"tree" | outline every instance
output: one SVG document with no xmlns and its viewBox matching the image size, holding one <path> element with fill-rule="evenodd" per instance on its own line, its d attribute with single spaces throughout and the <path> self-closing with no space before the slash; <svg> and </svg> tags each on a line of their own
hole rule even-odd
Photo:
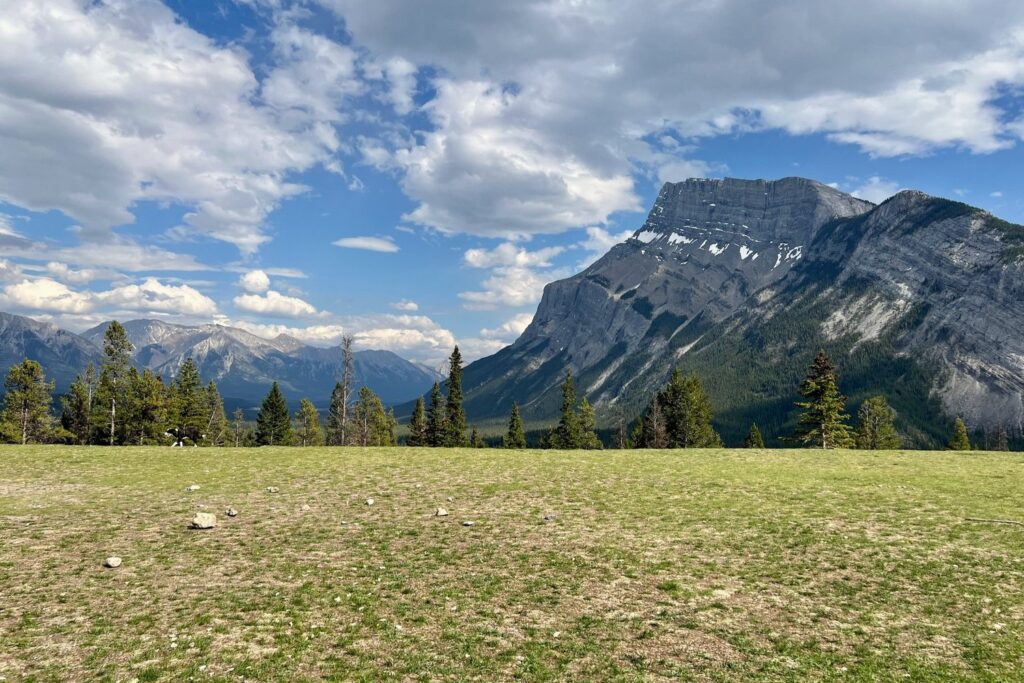
<svg viewBox="0 0 1024 683">
<path fill-rule="evenodd" d="M 613 437 L 613 448 L 620 450 L 630 448 L 630 440 L 625 419 L 620 409 L 617 416 L 617 425 L 615 433 Z"/>
<path fill-rule="evenodd" d="M 327 441 L 329 445 L 336 446 L 347 445 L 350 439 L 347 431 L 350 419 L 349 410 L 352 399 L 352 390 L 354 379 L 354 370 L 353 337 L 345 335 L 342 339 L 341 347 L 343 372 L 341 381 L 336 383 L 333 391 L 328 414 L 327 433 Z"/>
<path fill-rule="evenodd" d="M 240 446 L 244 438 L 245 423 L 244 420 L 244 411 L 239 407 L 233 412 L 232 433 L 235 448 Z"/>
<path fill-rule="evenodd" d="M 579 419 L 576 410 L 576 396 L 574 383 L 571 370 L 567 374 L 562 386 L 562 403 L 560 420 L 551 437 L 550 447 L 569 450 L 581 448 L 581 439 Z"/>
<path fill-rule="evenodd" d="M 52 431 L 53 421 L 50 411 L 54 383 L 46 381 L 44 370 L 38 362 L 25 358 L 21 363 L 13 366 L 9 369 L 5 382 L 5 393 L 3 401 L 3 430 L 5 435 L 21 444 L 38 443 L 45 441 Z"/>
<path fill-rule="evenodd" d="M 257 416 L 256 435 L 256 441 L 258 445 L 290 445 L 292 440 L 292 428 L 288 408 L 284 397 L 276 380 L 262 403 Z"/>
<path fill-rule="evenodd" d="M 445 445 L 446 429 L 446 410 L 439 384 L 435 382 L 431 388 L 430 402 L 427 415 L 426 444 L 431 447 L 441 447 Z"/>
<path fill-rule="evenodd" d="M 639 441 L 636 445 L 641 448 L 656 449 L 666 448 L 668 443 L 668 437 L 663 414 L 661 408 L 661 402 L 656 395 L 650 402 L 643 418 Z"/>
<path fill-rule="evenodd" d="M 884 396 L 879 395 L 868 399 L 864 401 L 858 411 L 858 426 L 856 432 L 856 442 L 857 448 L 868 450 L 886 450 L 902 448 L 902 441 L 894 425 L 895 413 Z"/>
<path fill-rule="evenodd" d="M 518 404 L 513 403 L 510 415 L 508 427 L 508 431 L 503 440 L 503 447 L 507 449 L 525 449 L 527 445 L 521 417 Z"/>
<path fill-rule="evenodd" d="M 319 412 L 310 400 L 303 398 L 300 403 L 300 408 L 296 416 L 296 425 L 295 436 L 299 446 L 321 446 L 324 442 L 324 438 L 320 423 Z"/>
<path fill-rule="evenodd" d="M 953 435 L 948 446 L 950 450 L 961 451 L 971 450 L 971 445 L 966 426 L 962 418 L 958 416 L 955 420 L 954 424 Z"/>
<path fill-rule="evenodd" d="M 380 399 L 369 387 L 363 386 L 360 390 L 358 400 L 352 409 L 354 428 L 354 437 L 358 446 L 393 446 L 396 423 L 393 412 L 385 410 Z"/>
<path fill-rule="evenodd" d="M 128 403 L 130 409 L 124 420 L 126 441 L 140 445 L 158 443 L 166 428 L 168 403 L 167 398 L 167 391 L 160 377 L 148 369 L 139 374 L 133 367 L 129 374 L 130 395 L 131 399 Z"/>
<path fill-rule="evenodd" d="M 994 450 L 1001 451 L 1009 451 L 1009 435 L 1005 424 L 998 429 Z"/>
<path fill-rule="evenodd" d="M 413 447 L 419 447 L 427 445 L 427 420 L 423 398 L 419 396 L 416 400 L 410 421 L 409 430 L 409 436 L 407 440 L 407 445 Z"/>
<path fill-rule="evenodd" d="M 206 441 L 213 446 L 223 446 L 227 437 L 227 420 L 223 400 L 214 381 L 210 381 L 206 388 L 205 398 L 207 418 L 205 433 Z"/>
<path fill-rule="evenodd" d="M 663 415 L 669 448 L 712 448 L 721 446 L 721 440 L 711 424 L 713 415 L 710 401 L 699 378 L 695 375 L 684 376 L 681 370 L 675 368 L 668 384 L 658 397 Z"/>
<path fill-rule="evenodd" d="M 580 406 L 578 423 L 579 427 L 579 448 L 587 450 L 596 450 L 603 449 L 603 445 L 596 433 L 596 422 L 594 409 L 585 396 L 581 402 Z"/>
<path fill-rule="evenodd" d="M 117 413 L 119 402 L 126 398 L 133 347 L 123 326 L 116 320 L 110 323 L 104 334 L 103 351 L 104 355 L 97 392 L 106 413 L 110 445 L 115 445 L 117 438 Z"/>
<path fill-rule="evenodd" d="M 824 351 L 820 351 L 812 363 L 800 387 L 800 393 L 806 400 L 795 404 L 804 411 L 799 417 L 796 438 L 806 445 L 826 449 L 851 447 L 854 443 L 847 423 L 849 416 L 845 411 L 845 397 L 838 391 L 838 382 L 834 367 Z"/>
<path fill-rule="evenodd" d="M 744 442 L 744 448 L 753 449 L 764 449 L 765 445 L 760 431 L 755 423 L 752 423 Z"/>
<path fill-rule="evenodd" d="M 466 417 L 463 407 L 463 398 L 461 381 L 462 371 L 462 360 L 458 346 L 455 346 L 449 360 L 449 375 L 447 384 L 446 420 L 444 445 L 451 447 L 460 447 L 466 445 Z"/>
<path fill-rule="evenodd" d="M 185 438 L 197 445 L 202 439 L 209 420 L 207 390 L 203 387 L 197 366 L 190 355 L 182 365 L 174 382 L 173 401 L 171 407 L 171 420 L 174 426 L 171 430 L 179 444 L 184 444 Z"/>
<path fill-rule="evenodd" d="M 469 441 L 470 447 L 477 449 L 486 447 L 486 444 L 483 438 L 475 427 L 471 431 L 471 435 Z"/>
<path fill-rule="evenodd" d="M 95 367 L 90 363 L 83 374 L 77 376 L 70 386 L 67 394 L 61 397 L 62 412 L 61 417 L 61 424 L 63 428 L 73 435 L 76 443 L 82 445 L 90 444 L 92 435 L 93 403 L 98 381 L 96 374 Z"/>
</svg>

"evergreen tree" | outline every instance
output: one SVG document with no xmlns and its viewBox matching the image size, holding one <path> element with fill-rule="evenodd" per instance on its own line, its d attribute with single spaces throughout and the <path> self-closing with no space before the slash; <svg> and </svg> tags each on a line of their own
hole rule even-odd
<svg viewBox="0 0 1024 683">
<path fill-rule="evenodd" d="M 139 374 L 133 367 L 129 372 L 130 399 L 127 403 L 131 407 L 124 420 L 126 441 L 140 445 L 158 443 L 166 430 L 167 412 L 167 392 L 161 378 L 148 369 Z"/>
<path fill-rule="evenodd" d="M 661 408 L 661 401 L 655 396 L 650 402 L 643 418 L 639 441 L 635 445 L 642 448 L 655 449 L 665 449 L 668 444 L 668 436 L 664 418 Z"/>
<path fill-rule="evenodd" d="M 1007 428 L 1005 426 L 1001 426 L 998 431 L 996 439 L 996 443 L 994 449 L 998 451 L 1009 451 L 1009 436 Z"/>
<path fill-rule="evenodd" d="M 856 442 L 857 448 L 868 450 L 888 450 L 902 448 L 902 441 L 894 425 L 895 414 L 884 396 L 879 395 L 865 400 L 858 411 L 858 426 L 856 432 Z"/>
<path fill-rule="evenodd" d="M 245 433 L 244 411 L 240 407 L 235 409 L 233 414 L 232 431 L 232 435 L 235 448 L 240 447 L 244 441 Z"/>
<path fill-rule="evenodd" d="M 446 426 L 447 421 L 444 400 L 439 385 L 435 382 L 431 390 L 430 403 L 427 414 L 426 445 L 433 447 L 441 447 L 445 445 L 445 438 L 447 433 Z"/>
<path fill-rule="evenodd" d="M 744 443 L 744 448 L 753 449 L 764 449 L 765 445 L 759 429 L 755 423 L 752 423 L 749 431 Z"/>
<path fill-rule="evenodd" d="M 105 332 L 103 348 L 104 358 L 101 369 L 97 392 L 97 396 L 105 414 L 104 422 L 108 433 L 109 445 L 114 445 L 118 438 L 118 418 L 117 413 L 119 404 L 127 395 L 132 352 L 133 348 L 122 325 L 116 320 L 110 323 Z"/>
<path fill-rule="evenodd" d="M 45 442 L 52 433 L 53 421 L 50 411 L 54 383 L 46 381 L 44 370 L 38 362 L 25 358 L 21 363 L 13 366 L 9 369 L 5 382 L 5 394 L 3 400 L 3 432 L 6 438 L 21 444 Z"/>
<path fill-rule="evenodd" d="M 190 355 L 182 365 L 174 382 L 173 400 L 171 411 L 172 431 L 180 445 L 187 439 L 197 445 L 202 439 L 209 420 L 208 409 L 208 398 L 206 390 L 203 386 L 197 367 Z"/>
<path fill-rule="evenodd" d="M 358 446 L 393 446 L 396 423 L 393 412 L 386 411 L 380 399 L 369 387 L 363 386 L 360 390 L 358 400 L 352 409 L 353 421 L 353 435 Z"/>
<path fill-rule="evenodd" d="M 576 396 L 574 383 L 571 370 L 567 374 L 562 386 L 562 403 L 560 420 L 551 437 L 549 445 L 553 448 L 569 450 L 581 448 L 581 439 L 579 419 L 576 410 Z"/>
<path fill-rule="evenodd" d="M 486 443 L 475 427 L 472 428 L 469 443 L 471 447 L 477 449 L 486 447 Z"/>
<path fill-rule="evenodd" d="M 954 425 L 953 435 L 949 444 L 949 450 L 964 451 L 971 450 L 971 445 L 966 426 L 962 418 L 958 416 L 955 420 Z"/>
<path fill-rule="evenodd" d="M 721 446 L 721 440 L 712 425 L 712 410 L 710 401 L 699 378 L 695 375 L 684 376 L 681 370 L 675 369 L 668 384 L 659 396 L 669 448 L 712 448 Z"/>
<path fill-rule="evenodd" d="M 507 449 L 525 449 L 527 445 L 521 417 L 518 405 L 514 402 L 510 414 L 508 427 L 508 431 L 503 440 L 503 447 Z"/>
<path fill-rule="evenodd" d="M 323 446 L 324 438 L 320 423 L 319 413 L 313 403 L 305 398 L 300 401 L 300 408 L 296 416 L 295 438 L 299 446 Z"/>
<path fill-rule="evenodd" d="M 227 431 L 228 427 L 223 400 L 214 381 L 210 381 L 206 388 L 205 398 L 207 418 L 207 423 L 205 429 L 205 441 L 213 446 L 223 446 L 227 438 Z"/>
<path fill-rule="evenodd" d="M 462 359 L 457 345 L 451 355 L 449 361 L 450 370 L 447 385 L 446 420 L 444 445 L 450 447 L 466 446 L 466 418 L 463 406 L 463 398 L 461 381 L 462 371 Z"/>
<path fill-rule="evenodd" d="M 796 438 L 806 445 L 826 449 L 851 447 L 854 443 L 847 422 L 849 417 L 845 412 L 845 397 L 839 392 L 837 378 L 833 365 L 824 351 L 819 351 L 800 387 L 801 394 L 806 400 L 795 404 L 804 411 L 799 417 Z"/>
<path fill-rule="evenodd" d="M 343 372 L 341 381 L 336 383 L 332 395 L 328 414 L 327 429 L 327 444 L 334 446 L 343 446 L 349 444 L 350 436 L 347 432 L 350 419 L 350 405 L 352 401 L 352 392 L 354 380 L 354 366 L 353 337 L 345 335 L 342 339 L 341 347 Z"/>
<path fill-rule="evenodd" d="M 588 450 L 593 450 L 602 449 L 603 445 L 596 433 L 596 422 L 594 409 L 585 396 L 581 401 L 579 415 L 579 430 L 580 440 L 579 447 Z"/>
<path fill-rule="evenodd" d="M 424 404 L 422 397 L 417 397 L 412 414 L 409 427 L 409 436 L 407 440 L 407 445 L 413 447 L 419 447 L 428 445 L 427 436 L 427 419 Z"/>
<path fill-rule="evenodd" d="M 620 410 L 617 419 L 617 424 L 615 433 L 613 439 L 613 448 L 621 450 L 626 449 L 630 447 L 630 440 L 625 419 Z"/>
<path fill-rule="evenodd" d="M 292 428 L 287 404 L 276 380 L 261 405 L 257 416 L 256 429 L 256 445 L 290 445 L 292 441 Z"/>
<path fill-rule="evenodd" d="M 92 442 L 93 402 L 97 384 L 97 379 L 94 366 L 90 363 L 82 375 L 78 375 L 70 386 L 67 394 L 61 397 L 62 412 L 61 417 L 61 424 L 64 429 L 73 435 L 75 443 L 83 446 Z"/>
</svg>

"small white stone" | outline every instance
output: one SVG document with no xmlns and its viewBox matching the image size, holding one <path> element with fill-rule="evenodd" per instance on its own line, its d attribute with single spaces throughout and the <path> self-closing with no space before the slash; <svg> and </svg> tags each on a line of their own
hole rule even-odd
<svg viewBox="0 0 1024 683">
<path fill-rule="evenodd" d="M 371 497 L 366 499 L 365 503 L 367 506 L 371 506 L 375 504 L 375 500 Z"/>
<path fill-rule="evenodd" d="M 311 506 L 307 504 L 303 504 L 301 507 L 301 511 L 306 512 L 310 511 L 311 510 Z"/>
<path fill-rule="evenodd" d="M 269 493 L 277 493 L 279 492 L 279 488 L 274 486 L 268 486 L 265 490 Z"/>
<path fill-rule="evenodd" d="M 465 527 L 471 527 L 475 525 L 475 521 L 470 521 L 466 520 L 468 521 L 463 521 L 462 524 Z"/>
<path fill-rule="evenodd" d="M 106 558 L 104 565 L 109 568 L 117 568 L 121 566 L 122 562 L 122 558 L 115 556 L 111 556 Z"/>
<path fill-rule="evenodd" d="M 234 508 L 232 507 L 228 507 L 225 511 L 226 516 L 230 517 L 234 517 L 238 515 L 238 511 Z"/>
<path fill-rule="evenodd" d="M 200 486 L 196 484 L 192 484 L 194 485 L 187 486 L 185 490 L 190 493 L 193 492 L 200 490 Z"/>
<path fill-rule="evenodd" d="M 447 516 L 450 514 L 449 513 L 446 509 L 442 507 L 438 507 L 435 513 L 435 516 L 440 517 Z"/>
</svg>

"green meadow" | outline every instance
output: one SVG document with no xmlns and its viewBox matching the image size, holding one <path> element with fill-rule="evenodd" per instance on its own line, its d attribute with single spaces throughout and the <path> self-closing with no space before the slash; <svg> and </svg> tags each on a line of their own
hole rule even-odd
<svg viewBox="0 0 1024 683">
<path fill-rule="evenodd" d="M 1008 453 L 693 450 L 600 452 L 323 448 L 201 449 L 14 446 L 0 448 L 0 680 L 223 681 L 379 680 L 864 681 L 1012 681 L 1024 676 L 1024 455 Z M 188 528 L 195 511 L 216 513 L 217 527 L 202 531 Z M 103 566 L 108 555 L 123 558 L 116 570 Z"/>
</svg>

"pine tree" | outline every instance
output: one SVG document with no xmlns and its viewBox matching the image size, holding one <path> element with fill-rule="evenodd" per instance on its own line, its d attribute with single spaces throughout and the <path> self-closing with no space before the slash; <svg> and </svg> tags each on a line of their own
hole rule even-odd
<svg viewBox="0 0 1024 683">
<path fill-rule="evenodd" d="M 695 375 L 684 376 L 680 369 L 675 369 L 668 384 L 659 396 L 669 448 L 713 448 L 721 446 L 721 440 L 712 425 L 712 410 L 710 401 L 699 378 Z"/>
<path fill-rule="evenodd" d="M 257 416 L 256 431 L 256 444 L 261 445 L 290 445 L 292 441 L 292 428 L 287 404 L 276 380 L 261 405 Z"/>
<path fill-rule="evenodd" d="M 487 446 L 483 438 L 475 427 L 471 431 L 471 435 L 469 441 L 470 447 L 477 449 L 484 448 Z"/>
<path fill-rule="evenodd" d="M 133 367 L 129 373 L 130 399 L 130 409 L 124 418 L 126 441 L 140 445 L 158 443 L 165 431 L 167 419 L 167 392 L 161 378 L 148 369 L 139 374 Z"/>
<path fill-rule="evenodd" d="M 833 366 L 824 351 L 820 351 L 809 368 L 807 375 L 801 384 L 800 393 L 807 400 L 795 404 L 804 411 L 799 417 L 796 438 L 804 444 L 824 449 L 841 448 L 849 448 L 854 444 L 847 421 L 849 417 L 845 412 L 845 398 L 838 390 L 836 373 Z"/>
<path fill-rule="evenodd" d="M 513 403 L 510 415 L 508 427 L 508 431 L 503 440 L 503 447 L 507 449 L 525 449 L 527 445 L 521 417 L 518 404 Z"/>
<path fill-rule="evenodd" d="M 5 394 L 3 400 L 3 432 L 6 437 L 21 444 L 45 442 L 53 430 L 53 421 L 50 411 L 54 383 L 46 381 L 44 370 L 38 362 L 25 358 L 21 363 L 13 366 L 9 369 L 5 382 Z"/>
<path fill-rule="evenodd" d="M 549 447 L 566 450 L 579 449 L 581 445 L 581 440 L 579 418 L 576 411 L 576 396 L 574 383 L 571 370 L 567 374 L 562 386 L 562 403 L 560 420 L 552 435 Z"/>
<path fill-rule="evenodd" d="M 463 399 L 461 379 L 462 375 L 462 359 L 457 345 L 451 355 L 449 361 L 450 370 L 447 385 L 446 420 L 444 445 L 450 447 L 460 447 L 466 445 L 466 417 L 463 407 Z"/>
<path fill-rule="evenodd" d="M 613 440 L 613 448 L 621 450 L 626 449 L 630 447 L 630 440 L 625 419 L 620 410 L 617 419 L 617 425 Z"/>
<path fill-rule="evenodd" d="M 755 423 L 752 423 L 744 442 L 744 448 L 753 449 L 764 449 L 765 445 L 759 429 Z"/>
<path fill-rule="evenodd" d="M 949 450 L 964 451 L 971 450 L 971 445 L 966 426 L 962 418 L 958 416 L 955 420 L 954 425 L 953 435 L 949 444 Z"/>
<path fill-rule="evenodd" d="M 996 439 L 996 443 L 994 449 L 998 451 L 1009 451 L 1009 436 L 1007 428 L 1004 425 L 999 428 Z"/>
<path fill-rule="evenodd" d="M 116 320 L 110 323 L 104 334 L 104 358 L 101 368 L 97 397 L 104 407 L 109 445 L 114 445 L 118 438 L 118 418 L 117 414 L 119 403 L 126 395 L 131 364 L 132 345 L 123 326 Z"/>
<path fill-rule="evenodd" d="M 223 446 L 227 438 L 227 420 L 223 401 L 215 382 L 211 380 L 206 388 L 205 399 L 207 418 L 207 424 L 205 428 L 205 441 L 213 446 Z"/>
<path fill-rule="evenodd" d="M 644 416 L 639 441 L 635 446 L 651 449 L 665 449 L 668 444 L 668 437 L 664 418 L 661 408 L 661 401 L 655 396 L 650 402 Z"/>
<path fill-rule="evenodd" d="M 411 447 L 419 447 L 427 445 L 427 420 L 423 398 L 419 396 L 416 400 L 410 421 L 409 430 L 409 436 L 407 440 L 407 445 Z"/>
<path fill-rule="evenodd" d="M 880 395 L 865 400 L 858 411 L 858 426 L 856 432 L 856 442 L 857 448 L 868 450 L 885 450 L 898 449 L 902 447 L 902 441 L 894 425 L 895 413 L 889 405 L 885 397 Z"/>
<path fill-rule="evenodd" d="M 233 414 L 232 431 L 232 435 L 235 448 L 239 447 L 243 444 L 245 427 L 244 416 L 244 411 L 240 407 L 235 409 Z"/>
<path fill-rule="evenodd" d="M 427 414 L 426 445 L 433 447 L 441 447 L 445 445 L 446 429 L 446 410 L 442 394 L 439 385 L 435 382 L 431 390 L 430 403 Z"/>
<path fill-rule="evenodd" d="M 353 421 L 353 434 L 356 444 L 362 446 L 393 446 L 396 422 L 393 413 L 385 410 L 380 399 L 369 387 L 363 386 L 360 390 L 358 400 L 352 409 Z"/>
<path fill-rule="evenodd" d="M 603 445 L 596 433 L 596 422 L 594 409 L 585 396 L 581 401 L 578 420 L 580 437 L 579 448 L 587 450 L 594 450 L 603 449 Z"/>
<path fill-rule="evenodd" d="M 324 438 L 320 423 L 319 413 L 313 403 L 308 399 L 303 398 L 300 403 L 300 408 L 296 416 L 295 438 L 299 446 L 323 446 Z"/>
<path fill-rule="evenodd" d="M 171 408 L 172 431 L 178 443 L 183 445 L 186 438 L 197 446 L 204 436 L 204 431 L 209 421 L 207 392 L 203 385 L 196 365 L 191 356 L 188 356 L 182 365 L 174 382 L 173 401 Z"/>
<path fill-rule="evenodd" d="M 327 444 L 334 446 L 343 446 L 349 444 L 350 436 L 347 432 L 350 419 L 350 405 L 352 401 L 352 392 L 354 380 L 354 366 L 353 337 L 345 335 L 342 339 L 341 347 L 343 372 L 341 381 L 336 383 L 332 395 L 328 414 L 327 429 Z"/>
<path fill-rule="evenodd" d="M 64 429 L 73 435 L 75 443 L 82 445 L 90 444 L 92 435 L 93 401 L 97 381 L 94 366 L 90 363 L 83 374 L 77 376 L 70 386 L 67 394 L 61 397 L 62 412 L 61 417 L 61 424 Z"/>
</svg>

